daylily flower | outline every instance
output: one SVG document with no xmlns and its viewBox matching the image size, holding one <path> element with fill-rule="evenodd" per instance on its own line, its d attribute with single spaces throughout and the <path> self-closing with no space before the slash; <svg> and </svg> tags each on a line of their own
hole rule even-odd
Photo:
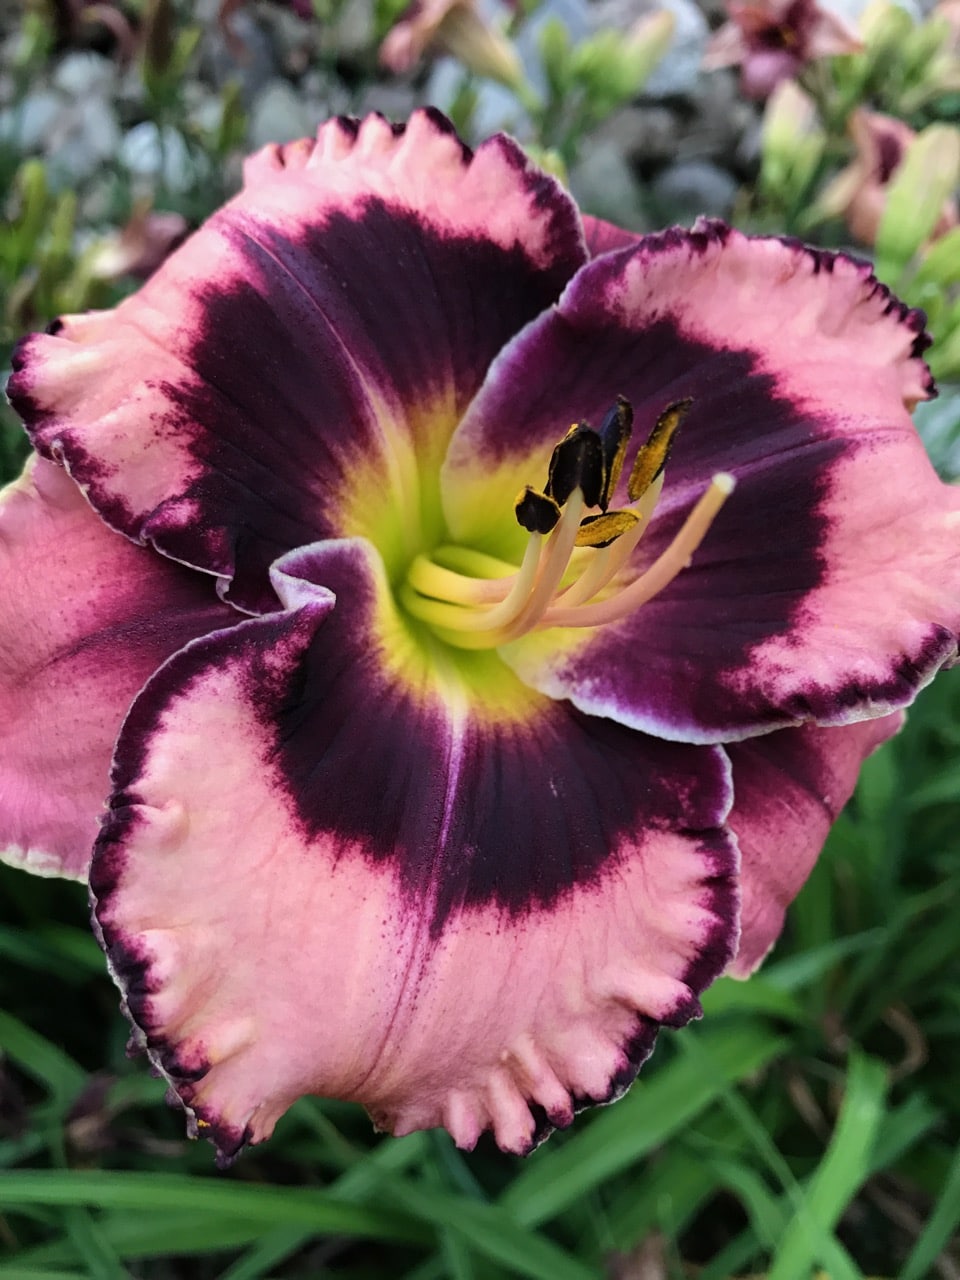
<svg viewBox="0 0 960 1280">
<path fill-rule="evenodd" d="M 856 152 L 853 161 L 830 182 L 817 201 L 817 209 L 824 216 L 843 216 L 851 233 L 864 245 L 874 245 L 886 209 L 889 186 L 918 138 L 918 134 L 899 118 L 859 109 L 851 114 L 849 130 Z M 930 206 L 931 220 L 940 209 L 931 237 L 935 240 L 959 223 L 957 199 L 953 195 L 941 200 L 938 196 L 935 204 Z M 948 150 L 934 162 L 935 172 L 952 173 L 956 171 L 956 142 L 947 135 Z M 917 200 L 921 201 L 926 193 L 917 191 Z"/>
<path fill-rule="evenodd" d="M 795 76 L 809 63 L 821 57 L 858 51 L 864 46 L 859 34 L 836 13 L 814 0 L 727 0 L 728 20 L 713 36 L 703 61 L 704 69 L 741 65 L 741 89 L 746 96 L 757 99 L 767 98 L 778 84 Z"/>
<path fill-rule="evenodd" d="M 467 1148 L 488 1128 L 506 1151 L 523 1152 L 585 1104 L 618 1096 L 650 1052 L 659 1025 L 680 1026 L 699 1012 L 698 993 L 726 967 L 747 974 L 767 951 L 867 753 L 898 729 L 902 709 L 958 649 L 960 499 L 929 467 L 908 408 L 931 393 L 922 316 L 898 303 L 861 262 L 774 238 L 751 239 L 714 222 L 640 238 L 580 215 L 565 191 L 502 135 L 469 152 L 434 111 L 396 127 L 379 117 L 325 123 L 316 140 L 266 148 L 248 162 L 244 189 L 112 312 L 71 316 L 19 346 L 9 392 L 39 453 L 0 503 L 4 590 L 0 620 L 0 848 L 27 868 L 84 876 L 102 798 L 110 792 L 89 875 L 98 932 L 139 1042 L 224 1159 L 266 1137 L 289 1104 L 307 1091 L 360 1101 L 392 1133 L 443 1124 Z"/>
</svg>

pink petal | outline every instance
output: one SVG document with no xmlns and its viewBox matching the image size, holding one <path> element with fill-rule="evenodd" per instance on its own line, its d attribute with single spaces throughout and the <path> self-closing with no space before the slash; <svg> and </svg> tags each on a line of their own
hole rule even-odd
<svg viewBox="0 0 960 1280">
<path fill-rule="evenodd" d="M 641 441 L 667 403 L 690 396 L 694 404 L 673 446 L 658 512 L 630 571 L 634 576 L 665 548 L 715 472 L 731 472 L 738 484 L 687 568 L 650 602 L 619 621 L 593 629 L 554 628 L 516 642 L 504 655 L 522 679 L 548 694 L 659 736 L 696 741 L 726 741 L 812 719 L 838 724 L 903 707 L 955 651 L 960 615 L 960 495 L 932 472 L 906 407 L 931 393 L 921 315 L 898 304 L 863 263 L 773 239 L 750 239 L 713 223 L 691 232 L 671 231 L 591 262 L 567 289 L 558 307 L 527 328 L 502 354 L 452 442 L 443 477 L 447 521 L 456 539 L 500 555 L 515 554 L 523 534 L 490 513 L 506 512 L 523 483 L 542 485 L 551 449 L 570 422 L 585 418 L 596 426 L 618 393 L 632 400 Z"/>
<path fill-rule="evenodd" d="M 606 253 L 636 245 L 642 238 L 639 234 L 629 231 L 596 217 L 584 214 L 582 218 L 587 246 L 590 257 L 594 258 Z"/>
<path fill-rule="evenodd" d="M 740 87 L 743 94 L 748 98 L 760 101 L 769 97 L 780 84 L 793 78 L 802 70 L 805 62 L 804 58 L 794 49 L 761 49 L 749 50 L 742 61 Z"/>
<path fill-rule="evenodd" d="M 740 64 L 746 55 L 748 48 L 744 33 L 736 22 L 728 21 L 714 32 L 706 49 L 701 65 L 704 70 L 714 70 Z"/>
<path fill-rule="evenodd" d="M 380 63 L 396 75 L 403 75 L 412 71 L 423 56 L 444 20 L 453 9 L 465 0 L 413 0 L 400 15 L 383 41 L 379 53 Z"/>
<path fill-rule="evenodd" d="M 530 165 L 517 145 L 499 136 L 470 154 L 438 113 L 421 110 L 404 129 L 373 115 L 363 123 L 337 119 L 322 126 L 316 140 L 268 147 L 247 163 L 245 189 L 171 256 L 140 292 L 110 312 L 64 318 L 56 334 L 29 337 L 16 353 L 9 393 L 41 452 L 67 464 L 107 523 L 167 555 L 235 582 L 230 596 L 252 612 L 274 606 L 267 569 L 279 553 L 327 535 L 360 534 L 385 542 L 384 529 L 409 528 L 436 519 L 432 490 L 449 435 L 504 341 L 551 303 L 586 257 L 577 210 L 557 182 Z"/>
<path fill-rule="evenodd" d="M 71 479 L 55 465 L 33 457 L 22 477 L 3 491 L 0 500 L 0 790 L 0 858 L 39 874 L 84 879 L 104 802 L 109 793 L 109 768 L 114 742 L 130 702 L 150 674 L 179 646 L 237 616 L 217 601 L 210 580 L 190 574 L 112 533 L 94 514 Z"/>
<path fill-rule="evenodd" d="M 841 809 L 852 794 L 862 761 L 903 726 L 902 711 L 878 718 L 837 728 L 806 727 L 767 734 L 727 747 L 733 768 L 735 801 L 729 822 L 739 841 L 741 852 L 741 933 L 738 953 L 729 970 L 734 976 L 747 977 L 760 963 L 782 930 L 785 911 L 806 880 Z"/>
<path fill-rule="evenodd" d="M 265 1139 L 286 1107 L 307 1091 L 361 1101 L 381 1128 L 397 1133 L 443 1124 L 467 1148 L 489 1127 L 505 1150 L 526 1151 L 552 1126 L 568 1124 L 577 1107 L 621 1093 L 649 1052 L 658 1023 L 681 1024 L 698 1011 L 697 994 L 728 960 L 736 938 L 735 861 L 721 822 L 729 800 L 725 763 L 716 751 L 659 743 L 525 691 L 495 657 L 434 667 L 393 610 L 381 566 L 363 542 L 343 542 L 293 552 L 274 572 L 286 609 L 185 648 L 152 680 L 126 722 L 117 756 L 115 793 L 91 877 L 104 944 L 144 1043 L 198 1124 L 227 1159 L 245 1142 Z"/>
<path fill-rule="evenodd" d="M 822 56 L 854 52 L 864 47 L 858 33 L 836 14 L 813 0 L 758 0 L 739 3 L 735 0 L 727 5 L 730 20 L 714 34 L 703 61 L 706 70 L 742 63 L 741 89 L 749 97 L 766 98 L 780 82 L 799 73 L 807 63 Z"/>
<path fill-rule="evenodd" d="M 812 60 L 824 57 L 858 52 L 864 48 L 864 43 L 858 31 L 839 14 L 828 7 L 813 4 L 813 15 L 805 51 L 808 59 Z"/>
</svg>

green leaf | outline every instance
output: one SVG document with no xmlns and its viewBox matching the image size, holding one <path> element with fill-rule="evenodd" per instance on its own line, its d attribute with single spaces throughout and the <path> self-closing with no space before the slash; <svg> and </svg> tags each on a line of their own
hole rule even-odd
<svg viewBox="0 0 960 1280">
<path fill-rule="evenodd" d="M 871 1152 L 884 1115 L 884 1099 L 887 1087 L 887 1072 L 883 1064 L 858 1052 L 851 1055 L 844 1097 L 836 1128 L 823 1161 L 807 1187 L 802 1202 L 796 1206 L 796 1214 L 785 1232 L 767 1280 L 807 1280 L 815 1263 L 827 1265 L 829 1260 L 823 1257 L 819 1238 L 833 1231 L 845 1209 L 870 1174 Z"/>
<path fill-rule="evenodd" d="M 106 1238 L 100 1226 L 84 1208 L 70 1207 L 64 1211 L 63 1220 L 66 1230 L 80 1260 L 85 1264 L 88 1274 L 100 1280 L 130 1280 L 129 1274 L 121 1263 L 114 1249 Z"/>
<path fill-rule="evenodd" d="M 887 937 L 885 929 L 875 928 L 847 937 L 835 940 L 768 965 L 763 969 L 763 980 L 769 984 L 785 991 L 797 991 L 816 983 L 841 961 L 851 956 L 870 951 L 884 943 Z"/>
<path fill-rule="evenodd" d="M 933 1212 L 900 1273 L 900 1280 L 922 1280 L 933 1272 L 934 1265 L 940 1253 L 948 1244 L 960 1221 L 960 1150 L 953 1160 L 945 1186 Z"/>
<path fill-rule="evenodd" d="M 344 1203 L 325 1192 L 298 1188 L 249 1184 L 177 1175 L 86 1171 L 81 1173 L 41 1170 L 0 1171 L 0 1206 L 10 1209 L 30 1205 L 82 1205 L 157 1213 L 170 1209 L 202 1209 L 217 1215 L 233 1214 L 267 1224 L 298 1223 L 311 1226 L 317 1235 L 340 1235 L 417 1243 L 429 1242 L 431 1234 L 420 1229 L 406 1217 L 382 1208 L 373 1210 Z"/>
<path fill-rule="evenodd" d="M 720 978 L 703 994 L 702 1003 L 705 1015 L 712 1017 L 731 1012 L 754 1012 L 801 1024 L 809 1022 L 809 1015 L 800 1000 L 791 993 L 766 980 L 762 974 L 745 981 L 732 978 Z"/>
<path fill-rule="evenodd" d="M 98 1215 L 97 1225 L 101 1241 L 119 1258 L 129 1260 L 158 1258 L 174 1255 L 201 1255 L 245 1246 L 269 1233 L 262 1222 L 233 1215 L 216 1215 L 204 1210 L 168 1210 L 155 1213 L 134 1215 L 122 1210 Z M 24 1250 L 20 1257 L 23 1265 L 36 1266 L 72 1265 L 84 1258 L 73 1232 L 64 1237 Z M 304 1229 L 285 1227 L 287 1231 Z"/>
<path fill-rule="evenodd" d="M 897 276 L 897 268 L 908 262 L 932 232 L 942 213 L 944 203 L 955 187 L 960 176 L 960 131 L 947 125 L 932 125 L 917 135 L 910 145 L 887 190 L 886 202 L 876 241 L 879 274 L 881 278 Z M 883 264 L 895 264 L 892 270 Z"/>
<path fill-rule="evenodd" d="M 0 1280 L 89 1280 L 89 1272 L 40 1270 L 13 1265 L 0 1264 Z"/>
<path fill-rule="evenodd" d="M 752 1073 L 777 1056 L 785 1041 L 759 1023 L 739 1022 L 707 1029 L 699 1038 L 715 1064 L 715 1075 L 706 1079 L 697 1063 L 681 1057 L 670 1062 L 648 1079 L 641 1079 L 616 1107 L 601 1113 L 546 1159 L 534 1156 L 500 1200 L 522 1224 L 533 1225 L 557 1216 L 604 1180 L 635 1163 L 680 1130 L 715 1100 L 728 1083 Z"/>
<path fill-rule="evenodd" d="M 78 1095 L 86 1082 L 86 1073 L 59 1048 L 9 1014 L 0 1011 L 0 1046 L 25 1072 L 45 1085 L 61 1106 L 66 1106 Z"/>
<path fill-rule="evenodd" d="M 485 1204 L 431 1188 L 423 1190 L 410 1184 L 386 1183 L 391 1198 L 411 1213 L 436 1226 L 446 1228 L 465 1239 L 479 1253 L 521 1275 L 538 1280 L 596 1280 L 594 1273 L 546 1238 L 528 1230 L 500 1206 Z"/>
</svg>

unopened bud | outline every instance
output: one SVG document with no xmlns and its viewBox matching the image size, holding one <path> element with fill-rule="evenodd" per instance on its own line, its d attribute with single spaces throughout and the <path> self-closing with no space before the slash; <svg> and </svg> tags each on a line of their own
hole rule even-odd
<svg viewBox="0 0 960 1280">
<path fill-rule="evenodd" d="M 146 73 L 161 79 L 169 69 L 173 57 L 175 40 L 174 29 L 175 16 L 173 10 L 172 0 L 149 0 L 144 11 L 143 24 L 143 60 Z"/>
<path fill-rule="evenodd" d="M 790 199 L 801 194 L 813 177 L 822 157 L 826 143 L 826 135 L 820 124 L 816 106 L 812 98 L 791 79 L 780 83 L 768 100 L 763 117 L 761 183 L 769 193 Z"/>
<path fill-rule="evenodd" d="M 877 232 L 876 243 L 879 258 L 899 264 L 907 263 L 927 239 L 943 233 L 958 222 L 958 210 L 954 192 L 960 180 L 960 129 L 937 123 L 922 131 L 910 144 L 887 189 L 885 206 Z"/>
<path fill-rule="evenodd" d="M 503 33 L 483 20 L 472 4 L 458 3 L 452 5 L 436 31 L 434 42 L 438 47 L 458 60 L 465 67 L 476 74 L 497 81 L 515 90 L 525 82 L 523 68 L 514 45 Z"/>
<path fill-rule="evenodd" d="M 666 10 L 660 10 L 640 18 L 628 32 L 624 53 L 628 74 L 634 85 L 633 93 L 639 91 L 673 43 L 676 27 L 674 14 Z"/>
<path fill-rule="evenodd" d="M 524 83 L 523 69 L 514 45 L 503 33 L 483 19 L 472 0 L 414 0 L 386 37 L 380 48 L 380 62 L 396 74 L 409 72 L 430 51 L 447 53 L 477 75 L 492 79 L 518 91 Z"/>
</svg>

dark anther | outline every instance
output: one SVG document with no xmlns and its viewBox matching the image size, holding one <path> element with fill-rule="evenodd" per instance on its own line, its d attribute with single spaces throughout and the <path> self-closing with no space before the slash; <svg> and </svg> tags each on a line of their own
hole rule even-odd
<svg viewBox="0 0 960 1280">
<path fill-rule="evenodd" d="M 551 457 L 546 493 L 553 498 L 562 506 L 578 487 L 582 491 L 585 503 L 588 507 L 598 505 L 603 485 L 603 448 L 599 435 L 582 421 L 573 427 L 555 448 Z"/>
<path fill-rule="evenodd" d="M 633 412 L 629 401 L 621 395 L 605 416 L 598 432 L 602 444 L 604 471 L 602 488 L 598 504 L 602 510 L 606 511 L 622 471 L 628 443 L 632 432 Z"/>
<path fill-rule="evenodd" d="M 607 511 L 622 473 L 633 424 L 633 411 L 629 400 L 621 394 L 605 415 L 597 432 L 584 421 L 574 424 L 552 452 L 547 482 L 543 493 L 528 485 L 515 501 L 517 522 L 531 533 L 548 534 L 557 526 L 562 508 L 573 493 L 580 490 L 586 508 L 598 507 L 603 515 L 582 519 L 577 537 L 577 546 L 601 548 L 609 545 L 634 525 L 639 517 L 629 511 Z M 691 408 L 692 399 L 673 402 L 660 414 L 647 442 L 639 450 L 626 487 L 631 501 L 636 501 L 662 472 L 669 454 L 673 436 Z"/>
<path fill-rule="evenodd" d="M 518 522 L 523 528 L 532 533 L 548 534 L 556 526 L 560 517 L 560 506 L 553 498 L 527 485 L 515 502 L 515 512 Z"/>
<path fill-rule="evenodd" d="M 669 404 L 660 415 L 646 443 L 638 451 L 628 482 L 628 496 L 631 501 L 637 501 L 658 477 L 665 467 L 676 431 L 686 418 L 694 401 L 688 398 Z"/>
</svg>

